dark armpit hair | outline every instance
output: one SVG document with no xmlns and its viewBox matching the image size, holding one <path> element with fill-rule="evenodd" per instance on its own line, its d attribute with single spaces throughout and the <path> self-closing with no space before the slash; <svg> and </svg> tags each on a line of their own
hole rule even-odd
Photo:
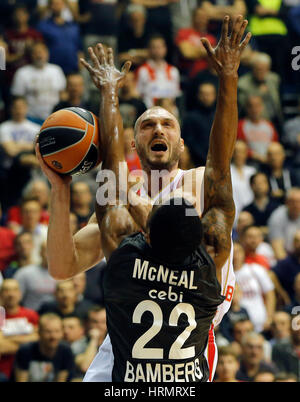
<svg viewBox="0 0 300 402">
<path fill-rule="evenodd" d="M 195 209 L 190 203 L 183 198 L 174 198 L 169 200 L 161 205 L 155 205 L 149 217 L 147 225 L 150 239 L 150 243 L 154 253 L 158 258 L 167 263 L 182 263 L 200 244 L 202 240 L 203 234 L 202 224 L 200 218 Z"/>
</svg>

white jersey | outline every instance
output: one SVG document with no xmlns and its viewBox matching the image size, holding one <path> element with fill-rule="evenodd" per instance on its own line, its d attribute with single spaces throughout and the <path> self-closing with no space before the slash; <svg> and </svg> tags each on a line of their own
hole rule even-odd
<svg viewBox="0 0 300 402">
<path fill-rule="evenodd" d="M 233 253 L 233 245 L 231 245 L 230 255 L 223 267 L 221 275 L 221 283 L 222 295 L 226 297 L 222 304 L 219 306 L 209 333 L 209 338 L 205 354 L 210 370 L 210 375 L 209 382 L 213 379 L 217 362 L 217 348 L 215 342 L 214 329 L 220 322 L 230 307 L 235 285 L 235 278 L 232 261 Z M 92 363 L 85 375 L 83 382 L 112 382 L 112 372 L 114 360 L 113 357 L 113 353 L 109 335 L 107 335 Z M 154 197 L 150 198 L 144 188 L 142 187 L 139 195 L 144 198 L 149 198 L 153 204 L 160 198 L 168 197 L 168 195 L 179 187 L 178 185 L 181 181 L 186 171 L 179 169 L 173 180 Z M 201 180 L 201 213 L 203 210 L 204 183 L 203 179 L 205 170 L 203 167 L 201 174 L 197 179 Z"/>
</svg>

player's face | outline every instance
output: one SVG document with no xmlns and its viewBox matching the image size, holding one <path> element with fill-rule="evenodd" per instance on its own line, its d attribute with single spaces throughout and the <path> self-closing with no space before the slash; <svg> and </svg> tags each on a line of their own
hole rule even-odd
<svg viewBox="0 0 300 402">
<path fill-rule="evenodd" d="M 164 169 L 171 170 L 177 167 L 181 155 L 184 150 L 184 144 L 180 134 L 180 129 L 179 124 L 175 117 L 164 109 L 162 108 L 157 108 L 153 109 L 150 109 L 143 114 L 138 126 L 137 129 L 135 141 L 136 149 L 141 161 L 143 168 L 148 169 L 156 169 L 160 170 Z"/>
<path fill-rule="evenodd" d="M 218 363 L 216 371 L 219 379 L 221 380 L 219 381 L 228 381 L 234 379 L 239 367 L 238 361 L 232 356 L 230 355 L 225 355 L 220 357 Z"/>
</svg>

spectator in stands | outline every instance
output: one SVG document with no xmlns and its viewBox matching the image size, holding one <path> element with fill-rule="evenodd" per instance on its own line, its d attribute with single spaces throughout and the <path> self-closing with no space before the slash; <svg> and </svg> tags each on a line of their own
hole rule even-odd
<svg viewBox="0 0 300 402">
<path fill-rule="evenodd" d="M 299 130 L 300 124 L 300 96 L 298 102 L 298 112 L 296 116 L 285 121 L 283 128 L 282 142 L 285 146 L 285 148 L 288 148 L 291 153 L 291 160 L 294 167 L 299 167 L 300 163 L 300 128 Z"/>
<path fill-rule="evenodd" d="M 55 301 L 46 302 L 41 305 L 38 311 L 40 315 L 51 312 L 56 314 L 63 318 L 75 315 L 82 319 L 85 319 L 87 312 L 90 308 L 90 304 L 88 308 L 85 306 L 82 307 L 77 301 L 77 296 L 75 286 L 72 279 L 61 282 L 56 283 L 55 297 Z"/>
<path fill-rule="evenodd" d="M 279 343 L 289 342 L 290 341 L 291 333 L 291 315 L 283 311 L 277 311 L 274 313 L 273 320 L 271 326 L 271 336 L 272 336 L 270 340 L 271 345 L 273 346 Z"/>
<path fill-rule="evenodd" d="M 182 136 L 190 151 L 193 162 L 196 166 L 205 166 L 209 143 L 210 132 L 214 116 L 216 104 L 216 90 L 213 84 L 209 83 L 203 83 L 199 85 L 198 94 L 198 98 L 193 111 L 187 112 L 184 119 L 182 127 Z"/>
<path fill-rule="evenodd" d="M 119 62 L 122 64 L 127 60 L 131 61 L 134 67 L 136 67 L 145 62 L 148 57 L 148 43 L 150 38 L 153 33 L 147 22 L 147 11 L 144 6 L 136 4 L 129 4 L 126 10 L 124 25 L 122 28 L 122 22 L 119 30 L 118 41 Z"/>
<path fill-rule="evenodd" d="M 22 67 L 18 69 L 14 77 L 11 89 L 11 94 L 15 96 L 24 96 L 27 100 L 29 108 L 28 111 L 28 118 L 33 121 L 39 124 L 42 124 L 52 111 L 54 106 L 58 103 L 61 91 L 65 90 L 66 82 L 65 77 L 61 68 L 56 65 L 48 63 L 49 54 L 47 46 L 45 44 L 37 42 L 31 47 L 31 64 Z"/>
<path fill-rule="evenodd" d="M 69 74 L 79 69 L 79 60 L 83 55 L 79 28 L 78 24 L 72 21 L 65 21 L 63 17 L 62 12 L 65 6 L 65 0 L 50 0 L 49 4 L 52 16 L 43 20 L 37 25 L 38 31 L 42 34 L 49 50 L 49 62 L 61 67 L 65 74 Z"/>
<path fill-rule="evenodd" d="M 39 201 L 42 208 L 41 210 L 41 214 L 39 223 L 43 225 L 48 225 L 49 221 L 49 214 L 48 210 L 50 194 L 49 187 L 47 183 L 43 180 L 36 179 L 29 182 L 26 186 L 23 191 L 23 199 L 34 198 Z M 17 206 L 12 206 L 7 212 L 6 225 L 16 232 L 16 233 L 20 232 L 22 225 L 22 219 L 21 208 L 18 204 Z"/>
<path fill-rule="evenodd" d="M 246 211 L 241 211 L 238 216 L 237 221 L 236 227 L 233 231 L 233 239 L 237 241 L 240 241 L 241 236 L 243 232 L 244 228 L 248 227 L 246 226 L 254 225 L 254 219 L 251 213 L 250 213 Z"/>
<path fill-rule="evenodd" d="M 33 243 L 33 238 L 31 232 L 22 232 L 15 237 L 14 242 L 15 258 L 11 261 L 9 265 L 6 266 L 3 272 L 3 275 L 6 279 L 14 277 L 16 273 L 21 268 L 31 264 L 32 257 Z"/>
<path fill-rule="evenodd" d="M 257 95 L 252 95 L 247 99 L 246 106 L 246 117 L 239 120 L 237 138 L 246 142 L 249 149 L 249 157 L 251 160 L 259 165 L 266 162 L 268 145 L 273 141 L 278 141 L 278 134 L 272 122 L 264 118 L 263 117 L 263 110 L 264 106 L 262 97 Z"/>
<path fill-rule="evenodd" d="M 233 323 L 233 341 L 231 342 L 231 346 L 237 354 L 239 356 L 241 356 L 242 351 L 241 344 L 243 338 L 245 334 L 246 334 L 253 331 L 254 329 L 253 323 L 249 319 L 245 318 L 241 318 L 241 319 Z"/>
<path fill-rule="evenodd" d="M 35 342 L 31 342 L 21 346 L 16 355 L 15 368 L 15 374 L 16 382 L 66 382 L 71 378 L 74 368 L 74 360 L 71 348 L 62 341 L 63 337 L 63 327 L 61 318 L 54 314 L 46 314 L 40 318 L 39 325 L 39 340 Z"/>
<path fill-rule="evenodd" d="M 296 319 L 297 323 L 294 328 L 292 324 L 291 332 L 291 338 L 289 342 L 285 342 L 276 344 L 273 348 L 272 353 L 272 358 L 279 370 L 287 373 L 291 373 L 297 376 L 298 382 L 300 381 L 300 373 L 299 369 L 300 359 L 299 353 L 300 345 L 300 335 L 299 316 L 293 318 L 292 323 Z"/>
<path fill-rule="evenodd" d="M 255 225 L 259 226 L 263 230 L 264 234 L 267 234 L 267 230 L 268 220 L 272 214 L 280 205 L 276 200 L 272 199 L 269 195 L 270 188 L 267 176 L 263 172 L 258 172 L 250 177 L 250 184 L 252 191 L 254 195 L 254 199 L 252 203 L 244 207 L 244 211 L 250 212 L 254 219 Z"/>
<path fill-rule="evenodd" d="M 165 40 L 167 45 L 168 53 L 167 58 L 169 62 L 172 58 L 173 54 L 173 24 L 171 16 L 170 6 L 175 0 L 129 0 L 133 4 L 143 5 L 147 10 L 147 21 L 151 30 L 161 35 Z"/>
<path fill-rule="evenodd" d="M 61 12 L 61 15 L 64 20 L 69 22 L 75 20 L 77 20 L 79 12 L 79 7 L 78 0 L 64 0 L 64 6 Z M 37 0 L 37 11 L 40 19 L 51 17 L 51 13 L 52 14 L 49 0 Z"/>
<path fill-rule="evenodd" d="M 4 270 L 13 259 L 15 255 L 15 249 L 14 245 L 15 233 L 10 229 L 6 227 L 2 226 L 0 226 L 0 272 Z M 0 205 L 0 222 L 1 220 L 2 216 L 2 212 L 1 203 Z"/>
<path fill-rule="evenodd" d="M 286 311 L 290 314 L 294 313 L 293 312 L 293 309 L 298 307 L 300 304 L 300 271 L 299 274 L 298 272 L 294 278 L 293 286 L 294 294 L 294 295 L 291 301 L 291 302 L 292 303 L 285 307 L 285 311 Z"/>
<path fill-rule="evenodd" d="M 256 382 L 274 382 L 275 380 L 275 376 L 274 372 L 271 371 L 267 369 L 263 370 L 259 370 L 257 374 L 254 377 L 253 381 Z"/>
<path fill-rule="evenodd" d="M 23 97 L 17 97 L 12 101 L 11 108 L 11 119 L 8 120 L 0 124 L 0 143 L 5 152 L 7 157 L 1 163 L 6 169 L 10 168 L 12 164 L 12 159 L 18 154 L 23 151 L 33 150 L 33 142 L 40 129 L 40 125 L 33 123 L 26 118 L 28 110 L 28 105 L 26 99 Z"/>
<path fill-rule="evenodd" d="M 21 216 L 22 226 L 19 227 L 19 233 L 22 231 L 27 231 L 31 233 L 33 237 L 34 242 L 34 246 L 32 254 L 32 263 L 37 264 L 41 261 L 40 254 L 42 242 L 46 241 L 47 235 L 47 226 L 39 223 L 41 215 L 41 206 L 39 200 L 35 197 L 29 197 L 31 198 L 24 199 L 21 205 Z"/>
<path fill-rule="evenodd" d="M 275 260 L 274 252 L 270 244 L 264 241 L 264 237 L 262 228 L 254 225 L 250 225 L 244 229 L 240 237 L 240 241 L 244 248 L 245 252 L 245 262 L 250 264 L 252 263 L 256 263 L 268 269 L 276 264 L 276 258 Z"/>
<path fill-rule="evenodd" d="M 284 203 L 285 199 L 286 192 L 292 187 L 297 186 L 297 179 L 293 173 L 289 169 L 284 166 L 285 156 L 285 152 L 284 148 L 281 143 L 277 142 L 272 142 L 269 146 L 267 152 L 267 158 L 265 170 L 269 180 L 270 188 L 272 197 L 282 204 Z"/>
<path fill-rule="evenodd" d="M 85 335 L 84 325 L 82 321 L 79 317 L 75 316 L 71 316 L 63 319 L 63 323 L 64 339 L 68 344 L 71 348 L 74 357 L 75 363 L 74 378 L 82 379 L 86 369 L 82 364 L 82 360 L 81 355 L 85 352 L 89 345 L 87 337 Z"/>
<path fill-rule="evenodd" d="M 254 263 L 249 264 L 245 263 L 245 252 L 243 248 L 238 242 L 234 244 L 233 264 L 236 280 L 242 292 L 242 297 L 240 303 L 240 305 L 246 309 L 253 324 L 256 332 L 261 332 L 269 329 L 275 312 L 276 302 L 274 286 L 264 267 Z"/>
<path fill-rule="evenodd" d="M 238 382 L 236 375 L 239 369 L 239 360 L 237 355 L 233 349 L 229 346 L 218 347 L 218 361 L 216 369 L 216 378 L 215 382 Z"/>
<path fill-rule="evenodd" d="M 79 228 L 80 228 L 86 225 L 93 212 L 91 205 L 92 201 L 92 195 L 89 186 L 86 182 L 82 181 L 74 182 L 71 188 L 71 211 L 77 215 Z"/>
<path fill-rule="evenodd" d="M 291 189 L 287 192 L 286 199 L 286 203 L 278 208 L 272 213 L 268 222 L 269 231 L 269 238 L 275 254 L 276 259 L 279 260 L 285 258 L 287 254 L 292 252 L 295 232 L 300 228 L 300 188 L 296 187 Z"/>
<path fill-rule="evenodd" d="M 101 345 L 104 340 L 107 333 L 106 318 L 106 311 L 104 307 L 105 306 L 96 305 L 88 311 L 87 315 L 86 326 L 86 332 L 89 338 L 97 338 L 97 349 Z"/>
<path fill-rule="evenodd" d="M 183 28 L 179 30 L 175 39 L 175 42 L 179 52 L 180 57 L 179 62 L 179 68 L 182 74 L 190 77 L 194 77 L 199 72 L 208 68 L 207 57 L 206 51 L 201 41 L 203 37 L 207 38 L 213 47 L 215 46 L 217 42 L 215 36 L 207 33 L 208 17 L 207 13 L 200 7 L 194 10 L 193 15 L 193 22 L 192 27 L 187 28 Z"/>
<path fill-rule="evenodd" d="M 76 311 L 80 313 L 81 315 L 81 311 L 84 311 L 82 315 L 95 305 L 89 300 L 85 298 L 86 282 L 86 274 L 87 273 L 83 272 L 79 274 L 72 278 L 75 287 L 76 297 Z"/>
<path fill-rule="evenodd" d="M 285 304 L 289 305 L 295 296 L 294 287 L 294 281 L 298 273 L 300 273 L 300 230 L 298 229 L 295 233 L 293 239 L 293 252 L 289 255 L 282 259 L 280 259 L 270 272 L 271 277 L 273 281 L 277 292 L 280 296 Z M 284 229 L 285 222 L 281 222 L 281 227 L 283 231 Z"/>
<path fill-rule="evenodd" d="M 9 81 L 6 83 L 10 85 L 16 70 L 30 62 L 28 55 L 30 47 L 34 42 L 43 40 L 42 35 L 34 28 L 30 27 L 29 22 L 30 15 L 28 9 L 25 4 L 20 4 L 14 7 L 12 18 L 14 24 L 5 31 L 5 38 L 7 43 L 10 56 L 9 60 L 7 62 L 6 79 Z"/>
<path fill-rule="evenodd" d="M 201 2 L 201 7 L 208 17 L 209 21 L 209 32 L 211 32 L 218 36 L 220 35 L 221 27 L 224 16 L 227 15 L 231 16 L 233 18 L 240 14 L 244 16 L 246 15 L 247 8 L 244 0 L 225 0 L 221 2 L 217 0 L 205 0 Z"/>
<path fill-rule="evenodd" d="M 235 146 L 231 166 L 231 176 L 232 182 L 233 196 L 235 204 L 236 212 L 236 222 L 238 218 L 240 213 L 245 207 L 253 201 L 253 192 L 250 185 L 250 180 L 251 176 L 255 174 L 256 170 L 254 167 L 247 164 L 248 150 L 247 144 L 243 141 L 237 140 Z"/>
<path fill-rule="evenodd" d="M 267 54 L 257 53 L 252 57 L 251 62 L 252 70 L 239 78 L 238 89 L 238 101 L 242 110 L 245 111 L 246 104 L 249 96 L 260 96 L 263 100 L 264 108 L 262 115 L 264 118 L 270 120 L 276 124 L 276 126 L 280 126 L 282 121 L 282 113 L 279 88 L 280 86 L 280 76 L 277 74 L 271 71 L 271 65 L 272 59 Z"/>
<path fill-rule="evenodd" d="M 227 313 L 223 318 L 220 324 L 220 330 L 223 336 L 230 342 L 234 342 L 233 333 L 233 328 L 235 323 L 242 320 L 249 320 L 249 316 L 247 310 L 240 305 L 240 301 L 242 297 L 242 292 L 238 284 L 236 284 L 235 287 L 230 308 Z"/>
<path fill-rule="evenodd" d="M 119 100 L 120 110 L 123 120 L 124 125 L 128 127 L 130 126 L 133 127 L 136 121 L 140 115 L 146 111 L 146 107 L 144 103 L 141 99 L 137 91 L 136 84 L 135 75 L 133 72 L 129 72 L 124 79 L 124 83 L 120 91 Z"/>
<path fill-rule="evenodd" d="M 88 49 L 89 46 L 93 46 L 100 42 L 113 49 L 115 55 L 116 54 L 118 25 L 117 12 L 117 0 L 102 0 L 101 2 L 92 0 L 79 0 L 79 6 L 80 14 L 78 19 L 81 24 L 81 31 L 83 35 L 84 49 Z"/>
<path fill-rule="evenodd" d="M 58 104 L 54 106 L 53 111 L 54 112 L 61 109 L 71 107 L 79 107 L 85 109 L 90 110 L 90 106 L 88 102 L 84 98 L 85 87 L 84 83 L 84 79 L 80 73 L 71 73 L 67 76 L 66 93 L 66 100 L 61 100 Z"/>
<path fill-rule="evenodd" d="M 240 363 L 240 368 L 236 376 L 239 380 L 252 382 L 255 376 L 259 371 L 266 370 L 273 372 L 274 374 L 278 371 L 276 366 L 271 363 L 265 363 L 263 353 L 264 337 L 260 334 L 254 332 L 250 332 L 242 338 L 242 355 Z"/>
<path fill-rule="evenodd" d="M 145 104 L 148 108 L 154 105 L 156 99 L 165 97 L 170 98 L 176 98 L 181 94 L 180 89 L 180 77 L 178 69 L 174 66 L 167 63 L 165 59 L 167 52 L 167 48 L 165 40 L 162 36 L 156 35 L 151 37 L 148 46 L 149 58 L 145 63 L 141 65 L 137 71 L 137 89 L 141 96 Z"/>
<path fill-rule="evenodd" d="M 275 3 L 266 2 L 263 0 L 258 0 L 254 2 L 248 0 L 247 2 L 249 17 L 249 30 L 252 34 L 257 44 L 260 51 L 269 54 L 273 62 L 273 68 L 280 76 L 284 78 L 285 69 L 285 65 L 284 63 L 288 56 L 287 52 L 288 44 L 288 32 L 284 16 L 284 5 L 282 0 Z"/>
<path fill-rule="evenodd" d="M 10 379 L 12 373 L 15 355 L 21 345 L 38 340 L 37 327 L 39 317 L 36 312 L 20 305 L 22 295 L 18 283 L 15 279 L 5 279 L 0 288 L 0 294 L 1 304 L 4 309 L 6 314 L 4 326 L 1 327 L 0 346 L 0 352 L 1 356 L 0 361 L 0 372 Z"/>
<path fill-rule="evenodd" d="M 46 243 L 44 242 L 41 248 L 41 263 L 37 265 L 38 264 L 33 264 L 23 267 L 17 271 L 14 277 L 18 282 L 20 286 L 22 293 L 22 305 L 29 308 L 33 309 L 37 311 L 43 303 L 54 299 L 54 294 L 56 285 L 56 281 L 52 278 L 48 272 L 47 257 L 47 252 Z"/>
</svg>

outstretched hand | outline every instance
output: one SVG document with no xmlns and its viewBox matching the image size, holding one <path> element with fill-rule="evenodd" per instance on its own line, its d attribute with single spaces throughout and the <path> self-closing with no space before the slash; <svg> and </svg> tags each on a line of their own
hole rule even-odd
<svg viewBox="0 0 300 402">
<path fill-rule="evenodd" d="M 118 89 L 123 85 L 124 79 L 129 70 L 131 66 L 131 62 L 129 61 L 126 62 L 120 71 L 115 67 L 114 62 L 113 50 L 110 48 L 107 49 L 107 53 L 106 55 L 102 45 L 98 43 L 95 48 L 95 50 L 91 47 L 87 48 L 92 61 L 92 65 L 88 63 L 85 59 L 81 58 L 80 60 L 83 66 L 88 70 L 93 81 L 97 88 L 100 89 L 107 87 L 109 85 L 116 85 Z"/>
<path fill-rule="evenodd" d="M 207 38 L 200 38 L 207 52 L 208 58 L 214 68 L 219 76 L 237 76 L 237 72 L 239 67 L 241 55 L 249 42 L 251 37 L 251 33 L 248 33 L 243 40 L 242 40 L 248 21 L 243 19 L 243 15 L 239 15 L 233 24 L 231 34 L 228 36 L 230 18 L 229 16 L 225 16 L 223 21 L 221 37 L 217 46 L 214 50 Z"/>
</svg>

